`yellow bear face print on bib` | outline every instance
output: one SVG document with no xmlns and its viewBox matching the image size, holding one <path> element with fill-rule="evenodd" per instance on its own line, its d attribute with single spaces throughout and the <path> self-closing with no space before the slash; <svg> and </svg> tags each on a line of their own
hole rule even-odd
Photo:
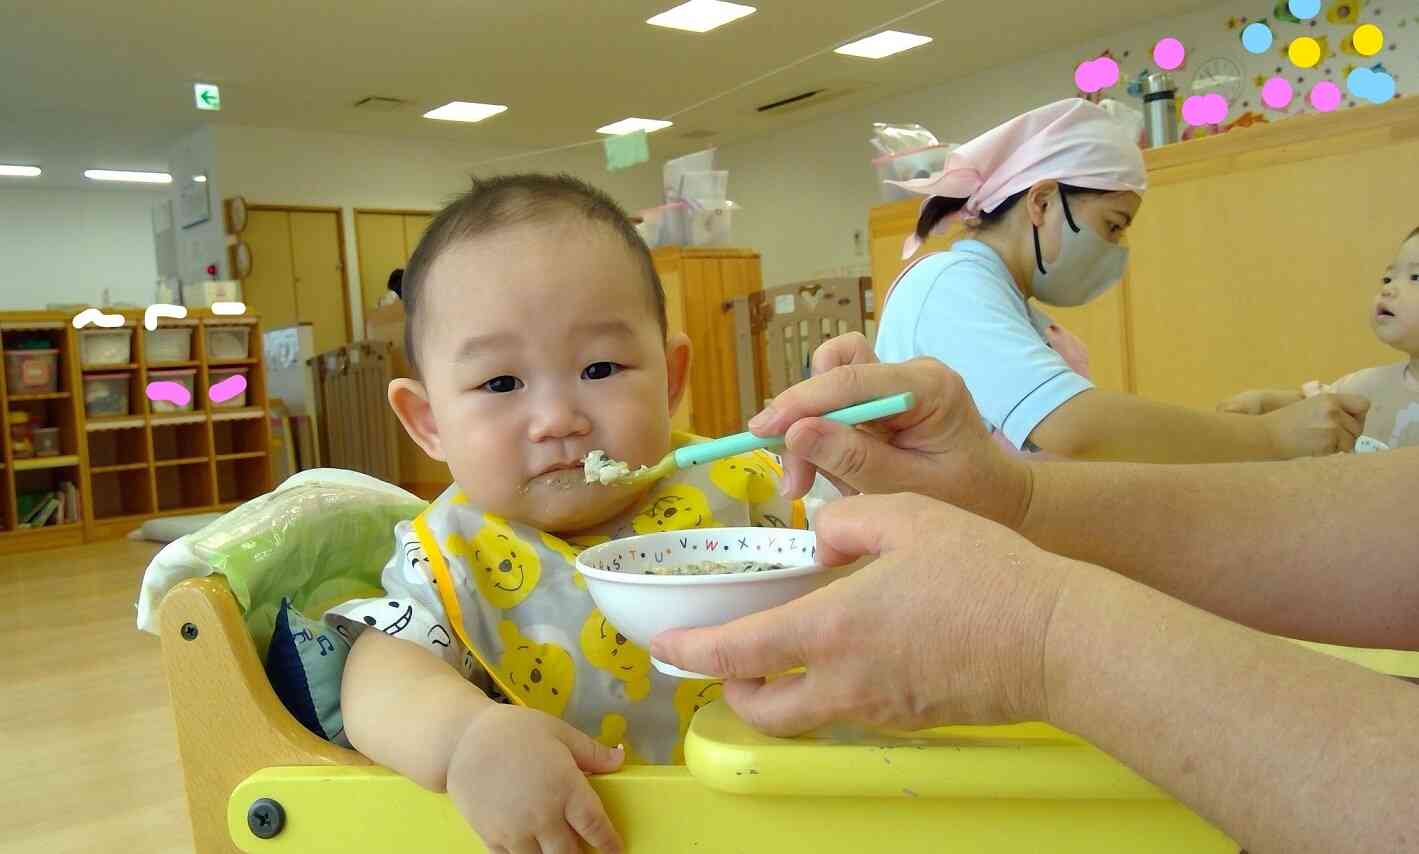
<svg viewBox="0 0 1419 854">
<path fill-rule="evenodd" d="M 508 524 L 497 516 L 487 515 L 483 526 L 469 542 L 457 534 L 450 534 L 444 542 L 448 553 L 465 558 L 470 565 L 474 582 L 482 594 L 495 606 L 504 609 L 512 608 L 529 596 L 538 584 L 541 573 L 541 562 L 535 549 L 529 544 L 518 539 Z"/>
<path fill-rule="evenodd" d="M 505 619 L 497 628 L 505 650 L 498 662 L 498 669 L 509 687 L 519 692 L 520 698 L 526 705 L 560 718 L 572 695 L 575 685 L 575 664 L 569 652 L 553 644 L 539 644 L 523 636 L 516 623 Z"/>
<path fill-rule="evenodd" d="M 627 698 L 633 702 L 643 700 L 648 694 L 651 687 L 650 672 L 651 666 L 649 653 L 633 643 L 607 622 L 599 610 L 592 610 L 582 628 L 581 635 L 581 647 L 589 662 L 595 667 L 610 674 L 625 685 Z"/>
<path fill-rule="evenodd" d="M 637 534 L 645 534 L 719 526 L 714 517 L 708 497 L 704 491 L 686 483 L 677 483 L 663 486 L 654 493 L 649 505 L 634 518 L 633 527 Z"/>
</svg>

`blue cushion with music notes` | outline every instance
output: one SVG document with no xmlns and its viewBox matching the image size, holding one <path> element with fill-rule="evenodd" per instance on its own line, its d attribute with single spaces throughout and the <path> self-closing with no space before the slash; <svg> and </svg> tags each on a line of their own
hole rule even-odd
<svg viewBox="0 0 1419 854">
<path fill-rule="evenodd" d="M 266 659 L 266 671 L 274 691 L 285 706 L 302 725 L 324 739 L 347 746 L 340 707 L 341 677 L 350 644 L 320 620 L 309 619 L 293 607 L 288 599 L 282 599 Z"/>
</svg>

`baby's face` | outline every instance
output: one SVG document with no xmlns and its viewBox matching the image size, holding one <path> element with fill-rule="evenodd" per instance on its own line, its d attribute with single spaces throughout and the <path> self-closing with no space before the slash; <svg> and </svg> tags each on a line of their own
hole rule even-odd
<svg viewBox="0 0 1419 854">
<path fill-rule="evenodd" d="M 567 217 L 517 225 L 450 247 L 429 270 L 420 322 L 423 339 L 418 346 L 438 454 L 448 462 L 454 479 L 480 509 L 551 532 L 574 533 L 601 524 L 627 510 L 644 491 L 584 484 L 581 459 L 596 448 L 633 466 L 654 464 L 670 451 L 670 407 L 683 382 L 688 352 L 682 338 L 666 347 L 643 268 L 617 235 L 602 225 Z"/>
<path fill-rule="evenodd" d="M 1384 273 L 1381 290 L 1375 300 L 1372 321 L 1377 337 L 1390 346 L 1414 356 L 1419 356 L 1419 236 L 1405 242 L 1391 265 Z"/>
</svg>

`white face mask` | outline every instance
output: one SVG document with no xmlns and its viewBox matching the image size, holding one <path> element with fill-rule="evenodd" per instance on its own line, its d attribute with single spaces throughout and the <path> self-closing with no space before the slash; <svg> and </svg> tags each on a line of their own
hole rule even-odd
<svg viewBox="0 0 1419 854">
<path fill-rule="evenodd" d="M 1075 224 L 1066 199 L 1065 192 L 1061 187 L 1060 198 L 1066 224 L 1061 224 L 1061 238 L 1059 255 L 1046 270 L 1040 247 L 1038 227 L 1033 227 L 1037 267 L 1032 283 L 1033 295 L 1045 304 L 1061 307 L 1079 306 L 1097 298 L 1122 279 L 1128 258 L 1128 250 L 1103 239 L 1088 225 L 1082 228 Z"/>
</svg>

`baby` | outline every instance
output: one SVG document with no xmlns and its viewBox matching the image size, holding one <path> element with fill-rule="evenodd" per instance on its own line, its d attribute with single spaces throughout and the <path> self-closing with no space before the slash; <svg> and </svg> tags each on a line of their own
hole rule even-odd
<svg viewBox="0 0 1419 854">
<path fill-rule="evenodd" d="M 1408 356 L 1407 361 L 1361 370 L 1339 380 L 1331 386 L 1308 382 L 1301 390 L 1269 390 L 1245 392 L 1220 405 L 1220 410 L 1253 414 L 1262 414 L 1323 391 L 1365 397 L 1371 404 L 1355 450 L 1363 452 L 1419 445 L 1419 229 L 1415 229 L 1402 243 L 1394 260 L 1382 277 L 1382 286 L 1373 306 L 1371 324 L 1377 337 L 1383 342 Z"/>
<path fill-rule="evenodd" d="M 720 690 L 716 682 L 676 680 L 653 669 L 648 655 L 604 622 L 574 567 L 576 553 L 590 545 L 636 534 L 701 527 L 736 526 L 804 527 L 803 505 L 778 497 L 778 461 L 762 451 L 691 469 L 647 487 L 587 484 L 581 462 L 593 449 L 634 466 L 653 465 L 688 437 L 672 438 L 669 420 L 686 387 L 691 351 L 684 335 L 667 335 L 665 297 L 647 248 L 621 209 L 605 194 L 570 177 L 526 174 L 481 180 L 434 219 L 413 254 L 402 280 L 407 354 L 419 378 L 392 381 L 388 399 L 410 436 L 432 457 L 448 463 L 455 483 L 418 518 L 396 529 L 397 548 L 383 572 L 384 598 L 349 602 L 327 613 L 328 621 L 354 642 L 341 689 L 347 737 L 365 755 L 434 791 L 444 791 L 492 851 L 578 852 L 577 836 L 602 851 L 620 851 L 620 840 L 584 774 L 614 771 L 625 760 L 658 763 L 680 761 L 690 717 Z"/>
</svg>

